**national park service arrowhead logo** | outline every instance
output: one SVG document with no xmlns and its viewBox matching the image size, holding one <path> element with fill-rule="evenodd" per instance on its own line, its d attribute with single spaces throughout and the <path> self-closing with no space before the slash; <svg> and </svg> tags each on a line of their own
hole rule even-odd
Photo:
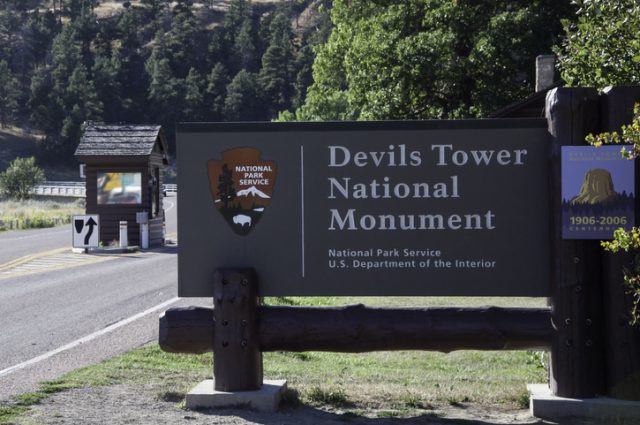
<svg viewBox="0 0 640 425">
<path fill-rule="evenodd" d="M 243 236 L 247 235 L 256 225 L 270 203 L 275 183 L 276 173 L 276 161 L 265 161 L 261 159 L 261 152 L 254 148 L 236 148 L 222 152 L 222 160 L 209 160 L 207 165 L 211 192 L 216 207 L 236 234 Z"/>
</svg>

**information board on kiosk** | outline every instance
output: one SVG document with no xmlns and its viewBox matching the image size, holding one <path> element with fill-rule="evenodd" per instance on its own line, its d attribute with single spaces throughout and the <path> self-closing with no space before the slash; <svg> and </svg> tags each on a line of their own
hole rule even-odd
<svg viewBox="0 0 640 425">
<path fill-rule="evenodd" d="M 177 136 L 178 167 L 179 297 L 213 296 L 213 271 L 225 267 L 253 267 L 257 272 L 261 296 L 371 295 L 523 296 L 549 296 L 549 235 L 548 162 L 549 140 L 545 120 L 467 120 L 463 121 L 305 123 L 220 123 L 179 125 Z"/>
</svg>

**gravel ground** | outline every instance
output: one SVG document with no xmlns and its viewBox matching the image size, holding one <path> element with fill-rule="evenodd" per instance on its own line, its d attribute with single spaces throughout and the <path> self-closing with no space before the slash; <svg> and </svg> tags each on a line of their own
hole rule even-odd
<svg viewBox="0 0 640 425">
<path fill-rule="evenodd" d="M 388 411 L 380 412 L 368 411 L 360 416 L 334 409 L 324 409 L 308 407 L 285 408 L 277 413 L 260 413 L 247 410 L 230 409 L 200 412 L 183 410 L 177 402 L 166 402 L 158 399 L 153 389 L 120 385 L 116 386 L 75 389 L 56 394 L 36 406 L 16 423 L 24 425 L 43 424 L 61 425 L 66 424 L 104 424 L 117 425 L 134 424 L 138 425 L 173 424 L 206 425 L 215 424 L 342 424 L 346 423 L 379 425 L 396 424 L 408 425 L 415 424 L 455 425 L 530 424 L 544 424 L 531 416 L 527 410 L 506 410 L 498 406 L 461 405 L 457 407 L 449 406 L 438 408 L 434 411 L 416 411 L 414 417 L 406 418 L 387 417 L 393 414 Z"/>
</svg>

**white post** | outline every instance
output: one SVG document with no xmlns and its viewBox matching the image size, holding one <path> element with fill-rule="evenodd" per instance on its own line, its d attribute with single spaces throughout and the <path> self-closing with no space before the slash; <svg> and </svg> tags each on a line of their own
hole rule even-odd
<svg viewBox="0 0 640 425">
<path fill-rule="evenodd" d="M 140 237 L 140 244 L 142 249 L 149 249 L 149 221 L 148 212 L 144 211 L 136 213 L 136 221 L 139 225 Z"/>
<path fill-rule="evenodd" d="M 128 245 L 127 221 L 120 221 L 119 224 L 119 247 L 122 248 L 126 248 Z"/>
<path fill-rule="evenodd" d="M 142 223 L 141 225 L 140 223 L 141 241 L 141 248 L 144 249 L 148 249 L 149 247 L 149 224 L 147 223 Z"/>
</svg>

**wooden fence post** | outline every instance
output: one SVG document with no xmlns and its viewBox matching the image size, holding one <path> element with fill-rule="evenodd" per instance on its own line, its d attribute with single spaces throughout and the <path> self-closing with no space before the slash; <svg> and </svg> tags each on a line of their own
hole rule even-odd
<svg viewBox="0 0 640 425">
<path fill-rule="evenodd" d="M 603 259 L 604 282 L 603 287 L 605 342 L 606 376 L 606 390 L 608 396 L 623 399 L 640 400 L 640 328 L 629 325 L 632 302 L 631 296 L 627 294 L 623 281 L 623 267 L 628 267 L 633 259 L 633 255 L 629 253 L 605 253 Z M 633 116 L 633 108 L 635 103 L 640 101 L 640 87 L 610 87 L 605 89 L 601 97 L 601 129 L 608 132 L 619 131 L 622 125 L 630 123 Z M 638 213 L 640 209 L 640 198 L 637 193 L 640 182 L 636 171 L 636 226 L 640 223 Z"/>
<path fill-rule="evenodd" d="M 556 88 L 549 92 L 546 99 L 546 115 L 552 140 L 551 149 L 550 202 L 552 214 L 551 221 L 551 254 L 552 318 L 555 335 L 552 342 L 551 356 L 550 387 L 554 394 L 561 397 L 588 398 L 604 393 L 604 370 L 601 301 L 601 249 L 598 241 L 562 240 L 561 193 L 561 145 L 582 145 L 586 135 L 599 130 L 598 92 L 593 88 Z"/>
<path fill-rule="evenodd" d="M 214 350 L 214 372 L 215 390 L 224 392 L 256 390 L 261 387 L 263 380 L 262 355 L 259 346 L 257 313 L 258 303 L 258 283 L 256 275 L 253 269 L 217 269 L 214 275 L 214 331 L 215 335 Z"/>
</svg>

